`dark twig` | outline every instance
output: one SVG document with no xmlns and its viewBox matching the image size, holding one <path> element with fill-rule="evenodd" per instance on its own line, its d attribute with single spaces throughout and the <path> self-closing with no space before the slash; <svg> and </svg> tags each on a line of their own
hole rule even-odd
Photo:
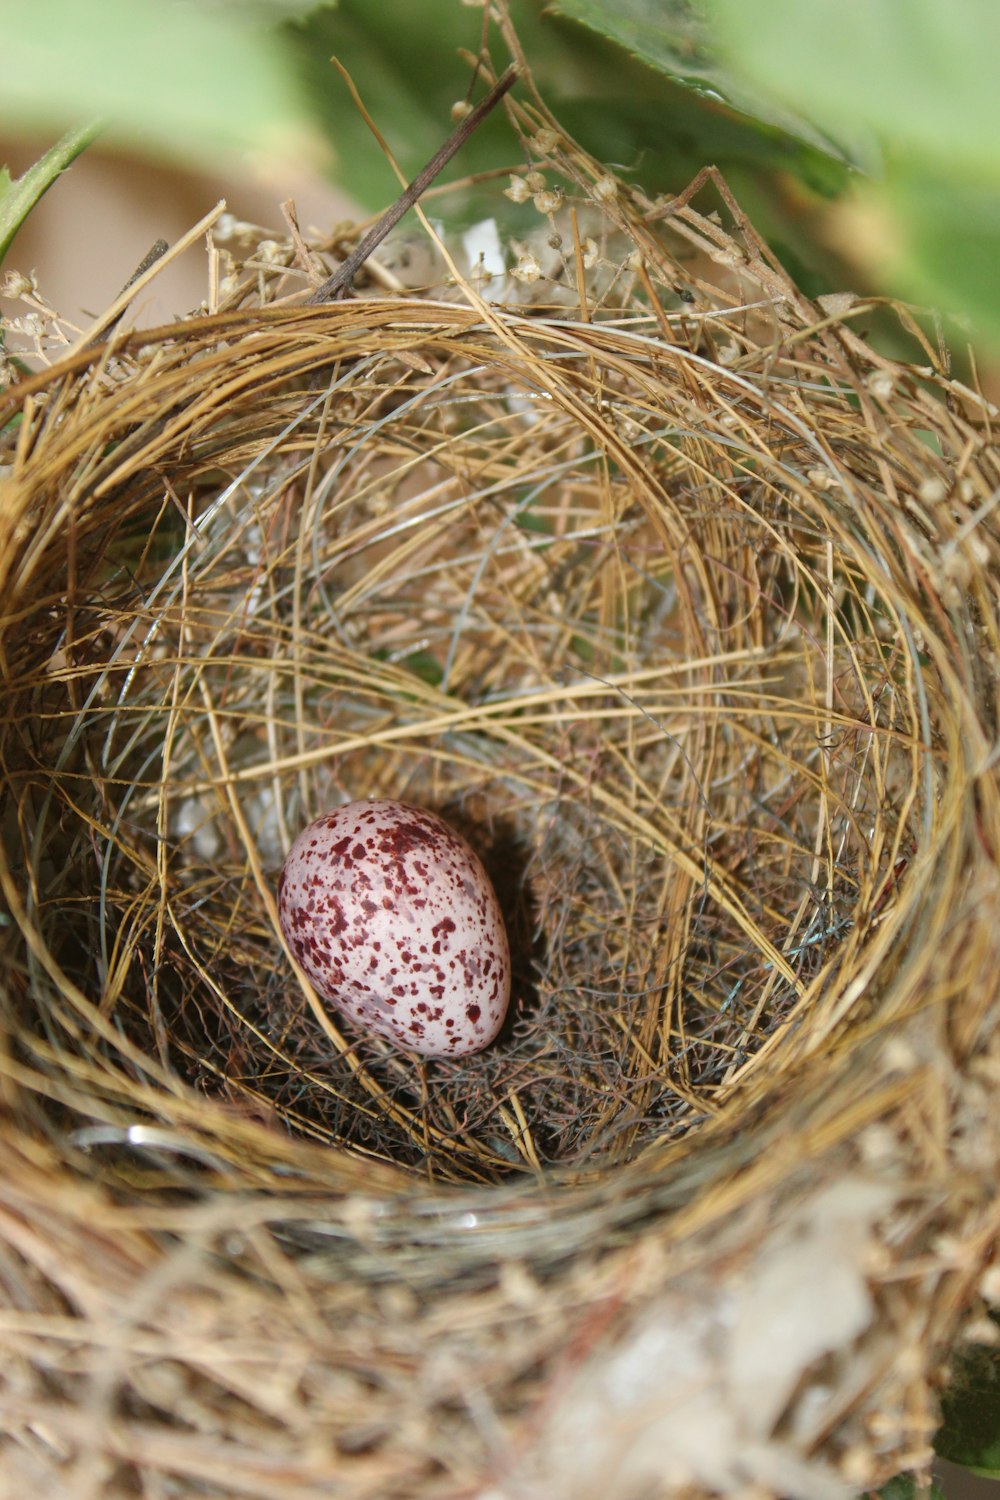
<svg viewBox="0 0 1000 1500">
<path fill-rule="evenodd" d="M 167 253 L 169 247 L 166 240 L 159 238 L 154 243 L 125 283 L 119 296 L 123 295 L 155 264 Z M 98 333 L 91 339 L 86 347 L 92 348 L 106 341 L 120 323 L 127 309 L 123 307 L 116 317 L 100 329 Z"/>
<path fill-rule="evenodd" d="M 343 295 L 364 262 L 415 203 L 488 114 L 492 111 L 517 80 L 517 69 L 513 65 L 503 73 L 489 93 L 459 124 L 453 133 L 334 273 L 306 299 L 306 303 L 317 303 L 338 298 Z"/>
</svg>

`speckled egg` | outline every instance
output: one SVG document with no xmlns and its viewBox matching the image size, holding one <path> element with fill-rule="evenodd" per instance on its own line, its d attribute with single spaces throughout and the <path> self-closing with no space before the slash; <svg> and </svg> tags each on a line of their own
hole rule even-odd
<svg viewBox="0 0 1000 1500">
<path fill-rule="evenodd" d="M 465 840 L 434 813 L 391 799 L 350 802 L 316 819 L 294 841 L 281 872 L 278 889 L 279 919 L 288 947 L 321 996 L 354 1022 L 404 1048 L 427 1056 L 458 1057 L 479 1051 L 495 1038 L 503 1022 L 510 996 L 510 958 L 506 932 L 496 895 L 481 862 Z"/>
</svg>

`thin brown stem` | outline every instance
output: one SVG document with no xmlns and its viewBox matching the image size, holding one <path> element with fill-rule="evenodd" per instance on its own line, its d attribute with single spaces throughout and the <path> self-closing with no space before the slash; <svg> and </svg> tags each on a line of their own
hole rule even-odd
<svg viewBox="0 0 1000 1500">
<path fill-rule="evenodd" d="M 349 257 L 306 299 L 306 303 L 317 303 L 335 299 L 342 296 L 365 261 L 421 196 L 484 119 L 496 106 L 517 80 L 517 69 L 512 65 L 501 76 L 488 94 L 459 124 L 456 129 L 361 241 Z"/>
</svg>

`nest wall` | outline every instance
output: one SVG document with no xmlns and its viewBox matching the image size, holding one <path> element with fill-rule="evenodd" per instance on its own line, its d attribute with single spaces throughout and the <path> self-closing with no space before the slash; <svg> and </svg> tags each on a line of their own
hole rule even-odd
<svg viewBox="0 0 1000 1500">
<path fill-rule="evenodd" d="M 9 1138 L 1 1168 L 9 1472 L 57 1494 L 321 1496 L 745 1493 L 841 1495 L 926 1458 L 942 1357 L 980 1305 L 995 1240 L 997 883 L 995 413 L 924 345 L 921 365 L 880 355 L 861 337 L 871 304 L 802 298 L 718 183 L 722 216 L 645 201 L 587 162 L 536 112 L 520 125 L 564 187 L 541 214 L 555 265 L 527 299 L 497 301 L 484 286 L 295 306 L 302 247 L 289 246 L 210 314 L 80 347 L 5 396 L 10 446 L 0 519 L 3 813 L 3 1101 Z M 393 795 L 438 809 L 468 835 L 495 879 L 513 943 L 513 1014 L 497 1047 L 466 1061 L 420 1063 L 337 1023 L 281 950 L 272 891 L 285 849 L 306 820 L 341 799 Z"/>
</svg>

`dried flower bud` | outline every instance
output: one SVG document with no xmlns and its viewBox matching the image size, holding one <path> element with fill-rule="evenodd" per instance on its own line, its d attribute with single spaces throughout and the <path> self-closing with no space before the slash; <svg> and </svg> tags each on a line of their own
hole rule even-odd
<svg viewBox="0 0 1000 1500">
<path fill-rule="evenodd" d="M 556 211 L 562 203 L 563 193 L 558 189 L 546 189 L 535 194 L 533 201 L 535 209 L 541 214 L 548 215 Z"/>
<path fill-rule="evenodd" d="M 230 212 L 223 212 L 212 227 L 212 235 L 214 242 L 219 243 L 238 239 L 251 242 L 259 238 L 261 234 L 260 227 L 250 222 L 239 219 Z"/>
<path fill-rule="evenodd" d="M 522 203 L 532 196 L 531 190 L 524 179 L 515 174 L 511 174 L 509 187 L 504 190 L 507 197 L 515 203 Z"/>
<path fill-rule="evenodd" d="M 821 492 L 827 491 L 837 486 L 839 480 L 826 469 L 816 467 L 806 471 L 806 478 L 813 488 Z"/>
<path fill-rule="evenodd" d="M 710 259 L 717 264 L 731 268 L 742 267 L 745 263 L 744 257 L 736 250 L 714 247 L 707 250 Z"/>
<path fill-rule="evenodd" d="M 41 338 L 44 333 L 47 321 L 37 313 L 30 313 L 23 317 L 10 320 L 9 326 L 11 330 L 25 335 L 37 341 Z"/>
<path fill-rule="evenodd" d="M 918 489 L 918 497 L 924 504 L 929 505 L 939 504 L 946 499 L 948 492 L 948 484 L 939 476 L 934 475 L 923 478 Z"/>
<path fill-rule="evenodd" d="M 532 139 L 532 146 L 535 151 L 543 155 L 552 152 L 559 145 L 560 139 L 558 132 L 553 129 L 546 127 L 538 131 Z"/>
<path fill-rule="evenodd" d="M 877 399 L 887 400 L 892 397 L 895 387 L 895 381 L 893 375 L 888 370 L 876 370 L 866 381 L 868 388 Z"/>
<path fill-rule="evenodd" d="M 516 265 L 509 274 L 514 278 L 525 283 L 534 283 L 542 277 L 542 268 L 533 254 L 528 251 L 520 256 Z"/>
<path fill-rule="evenodd" d="M 10 270 L 5 275 L 0 286 L 0 295 L 12 298 L 20 298 L 35 293 L 37 289 L 37 283 L 34 270 L 29 276 L 17 270 Z"/>
<path fill-rule="evenodd" d="M 817 299 L 818 304 L 827 315 L 832 318 L 841 317 L 855 306 L 858 300 L 856 293 L 844 291 L 820 295 Z"/>
</svg>

